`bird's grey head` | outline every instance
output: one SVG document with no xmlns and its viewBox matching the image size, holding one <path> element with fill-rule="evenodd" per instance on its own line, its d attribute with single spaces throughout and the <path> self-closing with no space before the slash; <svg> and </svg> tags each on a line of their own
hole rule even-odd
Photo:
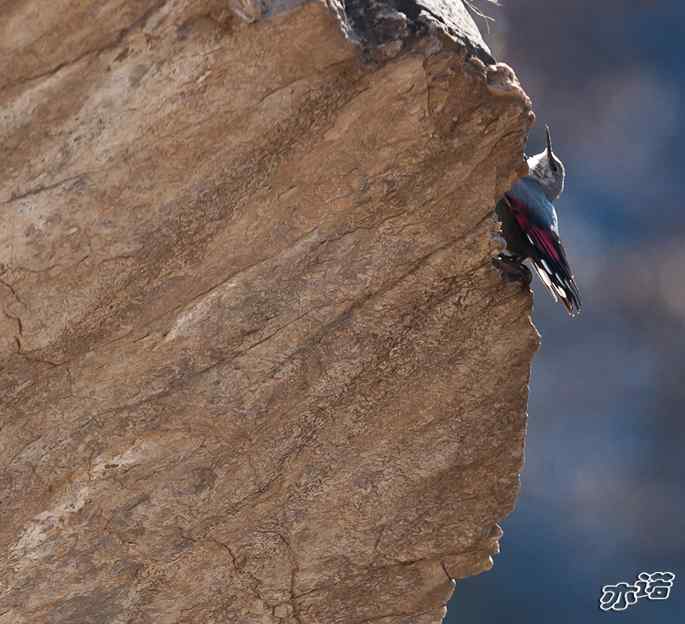
<svg viewBox="0 0 685 624">
<path fill-rule="evenodd" d="M 546 125 L 546 149 L 542 152 L 526 159 L 529 167 L 529 175 L 540 183 L 547 197 L 550 201 L 554 201 L 560 196 L 563 191 L 564 185 L 565 171 L 563 163 L 553 152 L 549 127 Z"/>
</svg>

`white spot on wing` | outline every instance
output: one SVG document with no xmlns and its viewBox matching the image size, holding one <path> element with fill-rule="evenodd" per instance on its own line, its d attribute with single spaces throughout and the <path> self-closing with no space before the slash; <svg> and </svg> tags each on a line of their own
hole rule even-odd
<svg viewBox="0 0 685 624">
<path fill-rule="evenodd" d="M 543 281 L 548 288 L 552 288 L 552 284 L 550 279 L 548 275 L 545 271 L 540 271 L 539 273 Z"/>
</svg>

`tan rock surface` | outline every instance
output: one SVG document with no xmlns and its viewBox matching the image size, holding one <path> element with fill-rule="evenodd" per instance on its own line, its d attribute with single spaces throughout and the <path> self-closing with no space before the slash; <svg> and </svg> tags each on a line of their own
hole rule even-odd
<svg viewBox="0 0 685 624">
<path fill-rule="evenodd" d="M 486 67 L 452 46 L 431 55 L 419 43 L 385 63 L 365 63 L 324 5 L 316 3 L 248 25 L 219 0 L 74 2 L 0 1 L 0 441 L 0 623 L 285 623 L 439 622 L 452 588 L 446 573 L 459 578 L 488 568 L 500 534 L 496 525 L 514 506 L 522 460 L 528 373 L 537 338 L 529 321 L 530 295 L 503 285 L 491 265 L 494 202 L 513 179 L 530 119 L 530 104 L 506 67 Z"/>
</svg>

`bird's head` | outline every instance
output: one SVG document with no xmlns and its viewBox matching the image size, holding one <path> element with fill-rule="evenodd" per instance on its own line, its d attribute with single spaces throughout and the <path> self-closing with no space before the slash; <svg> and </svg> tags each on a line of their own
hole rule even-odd
<svg viewBox="0 0 685 624">
<path fill-rule="evenodd" d="M 538 181 L 543 188 L 546 195 L 551 202 L 555 200 L 563 193 L 565 174 L 565 170 L 563 162 L 553 153 L 549 126 L 546 126 L 546 149 L 537 154 L 527 158 L 527 162 L 529 169 L 529 175 Z"/>
</svg>

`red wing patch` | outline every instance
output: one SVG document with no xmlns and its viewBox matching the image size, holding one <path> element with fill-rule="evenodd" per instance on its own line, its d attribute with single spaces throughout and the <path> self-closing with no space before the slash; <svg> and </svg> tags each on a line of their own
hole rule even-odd
<svg viewBox="0 0 685 624">
<path fill-rule="evenodd" d="M 560 256 L 557 245 L 552 232 L 540 227 L 531 224 L 528 218 L 527 209 L 524 203 L 507 194 L 507 197 L 514 217 L 521 230 L 530 237 L 539 250 L 547 255 L 556 261 L 560 261 Z"/>
<path fill-rule="evenodd" d="M 524 203 L 507 194 L 506 196 L 510 205 L 511 211 L 518 225 L 524 232 L 528 230 L 528 220 L 526 207 Z"/>
<path fill-rule="evenodd" d="M 557 244 L 556 243 L 551 232 L 536 226 L 531 225 L 526 233 L 530 234 L 538 248 L 553 259 L 558 262 L 561 260 Z"/>
</svg>

